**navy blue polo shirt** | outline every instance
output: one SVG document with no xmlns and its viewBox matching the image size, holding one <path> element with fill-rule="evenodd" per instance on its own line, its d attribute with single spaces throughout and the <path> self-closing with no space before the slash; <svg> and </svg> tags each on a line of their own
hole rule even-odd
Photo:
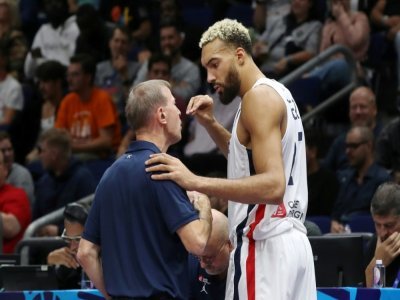
<svg viewBox="0 0 400 300">
<path fill-rule="evenodd" d="M 153 143 L 142 141 L 134 141 L 130 146 L 127 152 L 121 157 L 106 171 L 97 188 L 94 201 L 82 236 L 87 240 L 101 247 L 101 254 L 106 291 L 112 296 L 139 297 L 148 297 L 162 293 L 166 293 L 176 299 L 188 299 L 189 281 L 187 274 L 188 254 L 176 232 L 182 226 L 199 218 L 188 198 L 185 191 L 172 181 L 156 181 L 151 179 L 151 174 L 145 172 L 145 162 L 152 153 L 161 153 Z"/>
<path fill-rule="evenodd" d="M 196 257 L 192 255 L 189 255 L 189 274 L 190 282 L 190 295 L 189 300 L 214 300 L 225 299 L 226 278 L 222 279 L 216 275 L 209 275 L 202 267 L 201 269 L 200 263 Z"/>
</svg>

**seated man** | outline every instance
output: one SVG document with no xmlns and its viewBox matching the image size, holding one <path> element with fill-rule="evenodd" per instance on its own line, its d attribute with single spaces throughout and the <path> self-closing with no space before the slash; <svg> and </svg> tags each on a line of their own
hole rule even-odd
<svg viewBox="0 0 400 300">
<path fill-rule="evenodd" d="M 386 286 L 397 288 L 399 283 L 400 253 L 400 186 L 395 183 L 383 183 L 377 190 L 371 202 L 371 213 L 375 224 L 376 234 L 371 240 L 366 253 L 366 258 L 369 263 L 365 270 L 366 282 L 366 287 L 372 287 L 373 283 L 373 269 L 377 259 L 381 259 L 386 269 Z"/>
<path fill-rule="evenodd" d="M 78 203 L 70 203 L 65 207 L 64 214 L 64 230 L 61 237 L 67 244 L 67 246 L 55 250 L 49 253 L 47 257 L 47 265 L 56 265 L 56 271 L 59 289 L 76 289 L 80 288 L 80 282 L 82 274 L 82 270 L 76 258 L 76 255 L 80 240 L 88 214 L 88 206 Z"/>
<path fill-rule="evenodd" d="M 332 214 L 331 233 L 340 233 L 345 231 L 346 219 L 350 218 L 352 214 L 368 214 L 371 201 L 371 199 L 379 185 L 390 180 L 390 176 L 388 172 L 374 162 L 374 153 L 373 148 L 374 140 L 372 131 L 368 127 L 356 126 L 349 130 L 346 137 L 346 154 L 348 158 L 350 167 L 338 173 L 339 185 L 339 191 L 337 199 L 334 205 Z"/>
<path fill-rule="evenodd" d="M 2 223 L 3 249 L 3 253 L 13 253 L 15 246 L 22 237 L 24 232 L 31 220 L 31 211 L 29 202 L 25 191 L 6 183 L 6 179 L 8 174 L 8 170 L 4 162 L 4 155 L 2 151 L 0 151 L 0 222 Z"/>
<path fill-rule="evenodd" d="M 36 184 L 36 202 L 34 208 L 34 218 L 38 218 L 66 205 L 91 194 L 95 192 L 96 183 L 91 172 L 84 167 L 81 163 L 72 157 L 71 152 L 71 142 L 68 133 L 62 129 L 52 128 L 43 133 L 39 138 L 40 152 L 40 157 L 43 167 L 46 171 Z M 50 224 L 42 227 L 39 231 L 39 235 L 44 236 L 55 236 L 59 234 L 63 224 Z"/>
<path fill-rule="evenodd" d="M 203 255 L 196 258 L 194 255 L 189 255 L 190 299 L 196 300 L 203 299 L 224 299 L 225 295 L 226 278 L 228 269 L 230 252 L 233 248 L 229 239 L 228 228 L 228 220 L 226 216 L 218 210 L 212 209 L 212 230 Z"/>
<path fill-rule="evenodd" d="M 107 158 L 119 144 L 121 134 L 120 123 L 118 119 L 116 108 L 110 96 L 107 92 L 97 88 L 93 84 L 96 66 L 93 59 L 85 53 L 72 57 L 70 65 L 68 66 L 67 77 L 70 93 L 65 96 L 60 105 L 55 124 L 55 128 L 65 128 L 70 133 L 72 140 L 72 151 L 82 160 L 101 158 Z"/>
</svg>

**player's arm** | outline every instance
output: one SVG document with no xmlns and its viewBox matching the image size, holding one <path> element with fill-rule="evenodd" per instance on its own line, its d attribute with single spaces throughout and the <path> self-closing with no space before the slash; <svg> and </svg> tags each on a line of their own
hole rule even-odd
<svg viewBox="0 0 400 300">
<path fill-rule="evenodd" d="M 202 177 L 194 175 L 177 159 L 166 154 L 152 155 L 147 162 L 146 172 L 164 172 L 151 175 L 154 180 L 173 180 L 186 190 L 195 190 L 202 193 L 247 204 L 256 204 L 261 203 L 278 204 L 282 201 L 285 189 L 285 178 L 283 168 L 281 141 L 281 125 L 286 114 L 284 103 L 272 88 L 261 87 L 251 90 L 243 99 L 241 121 L 244 129 L 251 138 L 247 141 L 241 141 L 247 146 L 251 146 L 253 153 L 253 159 L 256 175 L 238 179 L 226 179 Z"/>
<path fill-rule="evenodd" d="M 281 130 L 281 125 L 286 112 L 284 104 L 280 97 L 275 91 L 268 87 L 264 86 L 260 86 L 252 89 L 243 97 L 242 104 L 242 109 L 237 133 L 239 138 L 242 136 L 249 136 L 249 140 L 239 140 L 243 145 L 252 149 L 252 157 L 256 175 L 245 178 L 233 180 L 210 180 L 206 178 L 197 183 L 202 186 L 198 190 L 208 194 L 212 194 L 218 197 L 225 198 L 244 203 L 270 203 L 274 204 L 281 203 L 284 194 L 285 186 L 285 179 L 283 167 L 281 141 L 282 137 Z"/>
</svg>

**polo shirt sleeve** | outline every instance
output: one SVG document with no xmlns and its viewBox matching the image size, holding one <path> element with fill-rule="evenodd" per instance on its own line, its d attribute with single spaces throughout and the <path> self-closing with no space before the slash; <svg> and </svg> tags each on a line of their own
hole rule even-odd
<svg viewBox="0 0 400 300">
<path fill-rule="evenodd" d="M 97 193 L 91 207 L 91 208 L 87 219 L 85 225 L 84 230 L 82 236 L 85 239 L 97 245 L 101 245 L 100 226 L 100 199 L 97 198 Z"/>
<path fill-rule="evenodd" d="M 158 205 L 162 214 L 163 219 L 171 233 L 175 233 L 179 228 L 195 220 L 199 219 L 198 213 L 190 202 L 186 194 L 186 192 L 175 183 L 171 181 L 157 181 L 156 192 Z"/>
</svg>

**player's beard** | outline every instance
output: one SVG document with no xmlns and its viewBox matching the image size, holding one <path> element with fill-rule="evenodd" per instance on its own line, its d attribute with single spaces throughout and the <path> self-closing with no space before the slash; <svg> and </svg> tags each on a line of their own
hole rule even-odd
<svg viewBox="0 0 400 300">
<path fill-rule="evenodd" d="M 221 103 L 225 104 L 226 105 L 232 102 L 235 97 L 238 96 L 240 89 L 240 84 L 241 84 L 238 72 L 235 67 L 234 65 L 231 65 L 229 70 L 224 84 L 222 93 L 219 95 Z"/>
</svg>

